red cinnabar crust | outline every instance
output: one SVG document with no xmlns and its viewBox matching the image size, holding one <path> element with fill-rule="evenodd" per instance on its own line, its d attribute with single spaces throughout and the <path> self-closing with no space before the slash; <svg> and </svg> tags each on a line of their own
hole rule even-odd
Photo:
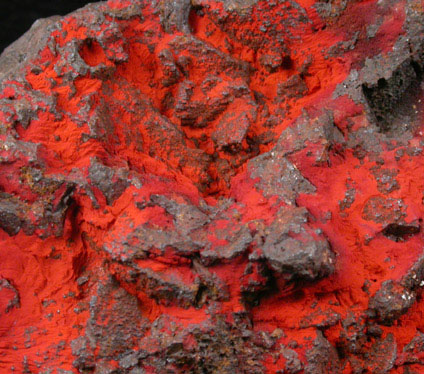
<svg viewBox="0 0 424 374">
<path fill-rule="evenodd" d="M 0 373 L 91 373 L 100 374 L 229 373 L 331 374 L 342 373 L 419 373 L 424 371 L 424 329 L 422 291 L 424 285 L 423 190 L 423 139 L 424 7 L 419 0 L 342 1 L 134 0 L 113 0 L 88 6 L 65 17 L 41 20 L 0 56 Z"/>
</svg>

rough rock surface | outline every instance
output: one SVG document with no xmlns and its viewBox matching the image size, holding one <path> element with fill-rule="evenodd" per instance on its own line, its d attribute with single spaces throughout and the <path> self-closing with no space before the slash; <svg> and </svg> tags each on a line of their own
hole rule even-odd
<svg viewBox="0 0 424 374">
<path fill-rule="evenodd" d="M 97 374 L 192 373 L 335 373 L 419 373 L 424 371 L 424 301 L 424 240 L 421 229 L 424 212 L 423 145 L 424 4 L 417 0 L 342 1 L 228 0 L 111 0 L 87 6 L 65 17 L 40 20 L 0 57 L 0 371 L 6 373 L 93 373 Z"/>
</svg>

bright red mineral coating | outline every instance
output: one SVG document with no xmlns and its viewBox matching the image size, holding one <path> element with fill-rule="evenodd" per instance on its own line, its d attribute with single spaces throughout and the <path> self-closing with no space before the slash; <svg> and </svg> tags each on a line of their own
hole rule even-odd
<svg viewBox="0 0 424 374">
<path fill-rule="evenodd" d="M 424 279 L 422 222 L 424 181 L 422 93 L 420 86 L 423 69 L 423 3 L 417 0 L 333 2 L 295 1 L 180 1 L 173 11 L 166 2 L 109 0 L 52 22 L 38 51 L 19 66 L 19 73 L 3 75 L 0 94 L 0 373 L 302 373 L 419 373 L 424 371 L 424 305 L 420 296 Z M 319 257 L 292 266 L 279 257 L 290 244 L 323 249 Z M 223 354 L 210 342 L 202 348 L 197 327 L 209 338 L 232 331 Z M 204 368 L 196 358 L 198 351 L 206 351 Z M 409 78 L 412 84 L 405 88 L 396 77 Z M 250 326 L 244 328 L 238 318 L 249 320 Z M 393 289 L 383 282 L 393 280 Z M 387 97 L 399 95 L 392 103 Z"/>
</svg>

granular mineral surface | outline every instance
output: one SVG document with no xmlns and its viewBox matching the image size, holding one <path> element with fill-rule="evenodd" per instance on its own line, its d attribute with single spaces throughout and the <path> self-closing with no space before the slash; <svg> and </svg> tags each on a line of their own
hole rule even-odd
<svg viewBox="0 0 424 374">
<path fill-rule="evenodd" d="M 424 373 L 424 238 L 422 230 L 424 213 L 424 3 L 420 0 L 266 0 L 111 0 L 89 5 L 69 15 L 40 20 L 0 56 L 0 373 L 81 374 L 336 374 Z"/>
</svg>

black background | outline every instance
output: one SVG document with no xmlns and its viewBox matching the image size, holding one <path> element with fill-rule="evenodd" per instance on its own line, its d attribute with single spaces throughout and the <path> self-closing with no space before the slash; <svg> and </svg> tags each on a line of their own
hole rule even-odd
<svg viewBox="0 0 424 374">
<path fill-rule="evenodd" d="M 10 44 L 17 39 L 30 28 L 35 20 L 55 15 L 64 15 L 72 11 L 82 7 L 86 4 L 95 0 L 90 1 L 84 0 L 41 0 L 37 1 L 31 0 L 0 0 L 0 53 Z"/>
</svg>

